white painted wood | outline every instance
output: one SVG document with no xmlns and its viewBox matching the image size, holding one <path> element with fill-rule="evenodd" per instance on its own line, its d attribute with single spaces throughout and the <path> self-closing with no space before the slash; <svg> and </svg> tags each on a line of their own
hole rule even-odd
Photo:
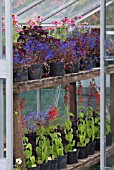
<svg viewBox="0 0 114 170">
<path fill-rule="evenodd" d="M 0 59 L 0 78 L 6 78 L 6 60 L 4 59 Z"/>
</svg>

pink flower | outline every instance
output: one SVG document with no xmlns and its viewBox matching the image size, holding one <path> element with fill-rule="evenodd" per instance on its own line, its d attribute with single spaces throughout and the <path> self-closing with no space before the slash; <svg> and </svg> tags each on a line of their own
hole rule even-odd
<svg viewBox="0 0 114 170">
<path fill-rule="evenodd" d="M 71 24 L 71 19 L 66 17 L 61 20 L 61 21 L 66 24 Z"/>
<path fill-rule="evenodd" d="M 34 20 L 37 22 L 41 22 L 44 18 L 40 16 L 39 16 Z"/>
<path fill-rule="evenodd" d="M 60 25 L 60 22 L 56 20 L 51 22 L 53 23 L 52 24 L 56 25 L 56 27 L 59 23 Z"/>
<path fill-rule="evenodd" d="M 43 29 L 46 30 L 51 30 L 49 31 L 54 30 L 56 29 L 53 27 L 47 27 Z"/>
<path fill-rule="evenodd" d="M 76 19 L 82 19 L 84 17 L 82 16 L 76 16 Z"/>
</svg>

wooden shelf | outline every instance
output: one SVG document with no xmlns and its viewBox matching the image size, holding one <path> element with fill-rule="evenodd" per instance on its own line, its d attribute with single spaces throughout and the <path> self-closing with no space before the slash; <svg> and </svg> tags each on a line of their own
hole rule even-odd
<svg viewBox="0 0 114 170">
<path fill-rule="evenodd" d="M 79 159 L 78 163 L 71 165 L 67 165 L 67 170 L 86 170 L 90 167 L 91 167 L 96 164 L 100 162 L 100 152 L 99 151 L 95 151 L 95 154 L 92 155 L 85 159 Z M 108 146 L 106 149 L 106 156 L 108 157 L 112 155 L 114 155 L 114 143 L 112 146 Z"/>
<path fill-rule="evenodd" d="M 51 77 L 45 78 L 34 80 L 24 82 L 14 83 L 14 93 L 18 93 L 20 92 L 27 91 L 40 88 L 43 88 L 55 86 L 61 84 L 67 84 L 73 82 L 75 82 L 79 80 L 85 80 L 90 78 L 93 77 L 99 76 L 100 70 L 100 68 L 97 68 L 91 71 L 81 71 L 78 73 L 66 74 L 63 76 L 55 77 Z"/>
<path fill-rule="evenodd" d="M 34 80 L 24 82 L 14 83 L 14 89 L 13 87 L 14 93 L 24 92 L 22 91 L 27 91 L 40 88 L 43 88 L 55 86 L 61 84 L 67 84 L 73 82 L 75 82 L 79 80 L 85 80 L 90 78 L 99 76 L 100 74 L 100 68 L 95 68 L 95 69 L 87 71 L 81 71 L 78 73 L 66 74 L 63 76 L 55 77 L 51 77 L 45 78 Z M 106 70 L 107 74 L 114 73 L 114 65 L 110 66 L 108 66 Z"/>
</svg>

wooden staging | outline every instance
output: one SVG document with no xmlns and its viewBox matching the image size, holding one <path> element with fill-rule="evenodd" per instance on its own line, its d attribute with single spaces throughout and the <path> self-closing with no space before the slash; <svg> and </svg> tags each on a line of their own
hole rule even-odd
<svg viewBox="0 0 114 170">
<path fill-rule="evenodd" d="M 64 76 L 54 77 L 43 78 L 41 79 L 28 81 L 24 82 L 14 83 L 14 89 L 13 87 L 14 93 L 19 93 L 25 91 L 33 90 L 34 89 L 50 87 L 55 86 L 62 84 L 66 84 L 75 82 L 79 80 L 85 80 L 91 78 L 96 77 L 100 75 L 100 68 L 95 68 L 95 69 L 87 71 L 81 71 L 78 73 L 65 74 Z M 114 65 L 110 66 L 108 66 L 106 70 L 107 74 L 114 73 Z"/>
<path fill-rule="evenodd" d="M 78 163 L 71 165 L 67 165 L 67 169 L 63 169 L 66 170 L 86 170 L 90 167 L 100 162 L 100 152 L 99 151 L 95 151 L 95 154 L 88 157 L 89 158 L 84 159 L 80 160 L 82 159 L 79 159 Z M 108 146 L 106 150 L 106 156 L 109 157 L 114 154 L 114 143 L 112 146 Z"/>
<path fill-rule="evenodd" d="M 85 80 L 91 78 L 96 77 L 100 75 L 100 68 L 95 68 L 95 69 L 88 71 L 81 71 L 78 73 L 67 74 L 62 77 L 53 77 L 43 78 L 38 80 L 26 81 L 27 82 L 14 83 L 13 88 L 14 98 L 13 103 L 14 101 L 14 111 L 18 111 L 19 115 L 18 116 L 20 115 L 20 111 L 18 102 L 19 102 L 19 93 L 22 92 L 37 89 L 42 88 L 46 88 L 59 85 L 61 84 L 63 85 L 70 84 L 70 85 L 72 89 L 70 90 L 71 98 L 70 100 L 73 101 L 72 105 L 70 105 L 70 108 L 74 115 L 75 115 L 75 119 L 77 117 L 76 112 L 75 104 L 76 102 L 76 96 L 71 94 L 75 93 L 74 94 L 76 93 L 76 86 L 74 85 L 76 81 L 81 80 Z M 94 165 L 100 161 L 100 154 L 101 153 L 97 152 L 93 155 L 88 157 L 87 159 L 81 160 L 76 164 L 67 166 L 67 170 L 82 170 L 86 169 L 91 166 Z M 14 118 L 14 141 L 18 141 L 18 146 L 19 144 L 18 150 L 22 151 L 21 152 L 22 163 L 21 170 L 24 170 L 24 157 L 22 141 L 22 131 L 20 131 L 21 123 L 19 119 L 18 123 L 18 127 L 17 124 L 17 118 L 15 115 Z M 114 65 L 111 66 L 108 66 L 105 71 L 108 74 L 114 75 Z M 108 147 L 107 150 L 107 156 L 112 156 L 110 155 L 114 154 L 114 144 L 112 147 Z M 20 152 L 17 152 L 17 148 L 15 144 L 14 143 L 14 148 L 15 158 L 19 158 L 20 156 Z M 113 92 L 112 87 L 114 90 L 114 80 L 113 82 L 111 78 L 111 89 Z M 111 110 L 111 116 L 112 118 L 113 111 L 113 107 Z M 18 134 L 19 130 L 21 134 L 19 136 Z M 114 136 L 114 131 L 111 132 L 113 133 L 112 135 Z M 113 129 L 113 123 L 111 126 Z M 15 128 L 16 125 L 17 127 L 18 128 Z M 112 120 L 114 121 L 114 119 Z M 114 142 L 114 139 L 113 140 Z"/>
</svg>

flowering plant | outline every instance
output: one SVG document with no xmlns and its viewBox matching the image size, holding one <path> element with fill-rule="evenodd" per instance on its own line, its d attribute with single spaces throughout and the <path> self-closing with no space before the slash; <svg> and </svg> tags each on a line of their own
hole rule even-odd
<svg viewBox="0 0 114 170">
<path fill-rule="evenodd" d="M 13 31 L 12 33 L 13 37 L 13 42 L 17 42 L 19 35 L 19 33 L 20 29 L 19 31 L 20 28 L 18 24 L 17 16 L 13 14 L 12 13 L 12 17 Z M 5 18 L 6 17 L 2 16 L 2 29 L 3 33 L 2 42 L 4 46 L 5 44 L 5 34 L 4 36 L 5 29 Z"/>
<path fill-rule="evenodd" d="M 15 166 L 14 164 L 13 170 L 20 170 L 19 165 L 23 164 L 22 163 L 22 160 L 19 158 L 17 158 L 16 161 Z"/>
<path fill-rule="evenodd" d="M 60 21 L 53 21 L 52 24 L 54 24 L 55 28 L 54 30 L 49 33 L 54 37 L 63 41 L 65 41 L 68 36 L 70 30 L 71 31 L 75 25 L 75 20 L 70 18 L 64 17 L 66 18 L 64 18 Z"/>
</svg>

